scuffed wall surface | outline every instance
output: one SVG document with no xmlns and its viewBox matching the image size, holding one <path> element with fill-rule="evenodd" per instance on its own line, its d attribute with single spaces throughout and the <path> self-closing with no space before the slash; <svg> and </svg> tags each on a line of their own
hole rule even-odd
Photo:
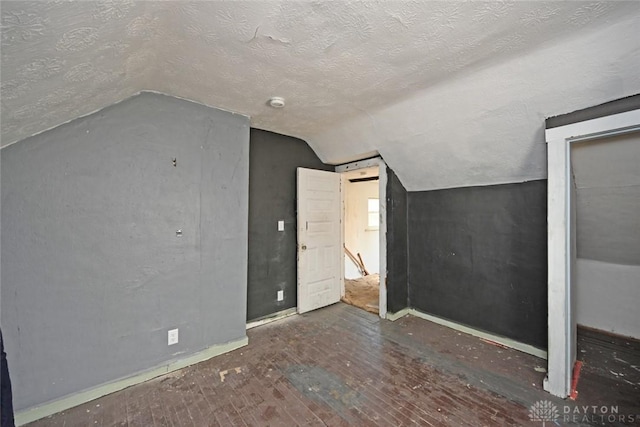
<svg viewBox="0 0 640 427">
<path fill-rule="evenodd" d="M 462 188 L 408 193 L 409 287 L 410 306 L 427 313 L 506 337 L 544 349 L 547 345 L 547 263 L 546 180 L 515 184 Z"/>
<path fill-rule="evenodd" d="M 2 326 L 14 385 L 16 410 L 21 410 L 189 355 L 213 345 L 245 338 L 249 143 L 248 118 L 157 94 L 144 94 L 3 149 L 2 154 Z M 179 327 L 179 344 L 167 346 L 167 330 Z"/>
</svg>

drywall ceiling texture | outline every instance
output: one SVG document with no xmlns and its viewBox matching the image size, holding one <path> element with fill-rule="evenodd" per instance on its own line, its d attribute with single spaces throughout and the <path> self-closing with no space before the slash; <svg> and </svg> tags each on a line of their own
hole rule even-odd
<svg viewBox="0 0 640 427">
<path fill-rule="evenodd" d="M 580 31 L 577 25 L 565 24 L 575 30 L 575 36 L 553 42 L 540 42 L 534 49 L 501 61 L 468 67 L 396 103 L 338 123 L 309 138 L 308 142 L 325 162 L 337 163 L 358 157 L 360 153 L 379 152 L 396 173 L 407 190 L 414 191 L 529 181 L 546 178 L 546 146 L 544 138 L 544 121 L 546 117 L 558 115 L 640 93 L 640 36 L 640 3 L 618 5 L 627 8 L 628 16 L 603 26 L 593 26 L 590 31 Z"/>
<path fill-rule="evenodd" d="M 251 116 L 253 126 L 308 140 L 324 162 L 338 163 L 380 151 L 409 190 L 544 177 L 542 126 L 545 115 L 559 114 L 640 91 L 638 33 L 639 2 L 343 2 L 142 2 L 120 1 L 78 2 L 55 1 L 45 2 L 2 1 L 2 144 L 7 144 L 105 106 L 141 90 L 154 90 Z M 273 95 L 285 96 L 288 105 L 279 111 L 269 108 L 265 101 Z"/>
<path fill-rule="evenodd" d="M 2 146 L 123 100 L 145 88 L 145 80 L 154 68 L 154 36 L 149 25 L 141 19 L 125 20 L 125 16 L 143 16 L 145 4 L 73 2 L 1 2 L 1 59 Z"/>
<path fill-rule="evenodd" d="M 590 142 L 576 143 L 572 144 L 572 164 L 576 190 L 577 210 L 577 223 L 576 232 L 577 254 L 579 258 L 618 264 L 640 266 L 640 134 L 635 133 Z"/>
</svg>

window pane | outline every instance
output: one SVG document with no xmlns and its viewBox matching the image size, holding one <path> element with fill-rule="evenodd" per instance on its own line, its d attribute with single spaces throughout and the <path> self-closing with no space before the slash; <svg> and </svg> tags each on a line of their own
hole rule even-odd
<svg viewBox="0 0 640 427">
<path fill-rule="evenodd" d="M 368 215 L 368 226 L 371 227 L 379 227 L 379 213 L 377 212 L 370 212 Z"/>
<path fill-rule="evenodd" d="M 368 227 L 373 228 L 379 228 L 379 198 L 368 198 Z"/>
<path fill-rule="evenodd" d="M 375 198 L 375 199 L 370 198 L 369 200 L 368 198 L 368 212 L 379 212 L 379 199 Z"/>
</svg>

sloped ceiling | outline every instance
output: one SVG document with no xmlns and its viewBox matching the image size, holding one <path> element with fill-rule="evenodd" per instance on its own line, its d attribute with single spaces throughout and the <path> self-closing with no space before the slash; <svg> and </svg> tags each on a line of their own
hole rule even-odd
<svg viewBox="0 0 640 427">
<path fill-rule="evenodd" d="M 576 210 L 577 220 L 576 233 L 577 257 L 611 263 L 640 266 L 640 132 L 605 139 L 572 144 L 572 168 L 576 191 Z"/>
<path fill-rule="evenodd" d="M 555 97 L 568 78 L 566 63 L 556 85 L 551 71 L 544 81 L 537 79 L 538 67 L 517 67 L 519 61 L 547 48 L 558 55 L 554 48 L 598 32 L 614 31 L 604 42 L 593 39 L 594 46 L 577 44 L 580 62 L 604 54 L 604 61 L 620 60 L 626 62 L 622 78 L 626 87 L 595 91 L 593 96 L 576 96 L 574 109 L 587 107 L 579 102 L 606 101 L 640 91 L 637 73 L 639 44 L 637 34 L 640 2 L 445 2 L 263 1 L 159 2 L 105 1 L 92 2 L 55 0 L 46 2 L 3 1 L 1 85 L 3 146 L 126 98 L 142 90 L 154 90 L 251 116 L 252 126 L 306 139 L 325 162 L 338 163 L 380 151 L 410 190 L 544 177 L 543 148 L 533 145 L 528 134 L 521 143 L 510 135 L 492 135 L 490 128 L 478 129 L 479 123 L 463 123 L 477 117 L 465 110 L 477 109 L 482 115 L 532 120 L 541 127 L 545 114 L 570 111 L 539 110 L 537 104 L 511 104 L 504 99 L 529 99 L 528 90 L 542 97 L 538 84 Z M 278 111 L 267 106 L 267 100 L 274 95 L 286 97 L 287 107 Z M 473 171 L 454 178 L 448 172 L 462 169 L 471 158 L 476 164 Z M 505 87 L 502 73 L 490 77 L 486 70 L 516 62 L 504 71 L 508 79 Z M 535 63 L 552 69 L 557 58 L 541 55 Z M 482 148 L 470 155 L 469 140 L 478 135 Z M 511 163 L 527 161 L 515 152 L 533 156 L 530 168 Z M 431 170 L 434 164 L 445 166 L 446 175 Z M 482 89 L 467 90 L 473 86 L 476 72 Z M 609 68 L 603 78 L 611 77 L 620 68 Z M 577 82 L 589 71 L 578 70 Z M 462 111 L 461 123 L 451 119 Z M 486 108 L 477 105 L 495 98 Z M 571 108 L 574 104 L 565 102 L 560 106 Z"/>
</svg>

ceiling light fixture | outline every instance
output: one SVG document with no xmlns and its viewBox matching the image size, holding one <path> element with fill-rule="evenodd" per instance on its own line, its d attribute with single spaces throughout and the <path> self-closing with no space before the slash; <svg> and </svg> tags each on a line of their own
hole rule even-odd
<svg viewBox="0 0 640 427">
<path fill-rule="evenodd" d="M 270 106 L 274 108 L 282 108 L 285 106 L 285 102 L 284 98 L 280 97 L 273 97 L 269 99 L 268 104 Z"/>
</svg>

